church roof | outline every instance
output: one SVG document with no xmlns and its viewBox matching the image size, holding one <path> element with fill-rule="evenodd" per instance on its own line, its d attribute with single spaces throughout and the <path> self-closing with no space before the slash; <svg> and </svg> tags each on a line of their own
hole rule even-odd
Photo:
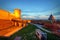
<svg viewBox="0 0 60 40">
<path fill-rule="evenodd" d="M 47 19 L 49 20 L 51 20 L 55 19 L 53 15 L 51 14 L 49 18 Z"/>
</svg>

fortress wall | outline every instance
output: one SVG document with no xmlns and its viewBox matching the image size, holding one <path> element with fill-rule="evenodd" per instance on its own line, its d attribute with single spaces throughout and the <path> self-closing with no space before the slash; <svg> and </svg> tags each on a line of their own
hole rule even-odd
<svg viewBox="0 0 60 40">
<path fill-rule="evenodd" d="M 0 19 L 9 20 L 14 16 L 12 15 L 11 14 L 11 13 L 5 10 L 0 10 Z"/>
<path fill-rule="evenodd" d="M 15 15 L 5 10 L 1 10 L 0 8 L 0 19 L 7 20 L 12 20 L 10 19 L 15 18 Z"/>
<path fill-rule="evenodd" d="M 7 13 L 10 13 L 4 10 L 0 10 L 0 19 L 8 19 L 8 15 L 10 14 Z"/>
<path fill-rule="evenodd" d="M 9 20 L 13 19 L 14 18 L 21 18 L 21 10 L 17 9 L 15 9 L 13 14 L 5 10 L 0 9 L 0 19 Z"/>
</svg>

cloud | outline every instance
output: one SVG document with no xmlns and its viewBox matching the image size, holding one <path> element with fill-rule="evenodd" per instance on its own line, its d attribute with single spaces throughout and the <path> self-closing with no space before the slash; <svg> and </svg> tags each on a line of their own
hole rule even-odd
<svg viewBox="0 0 60 40">
<path fill-rule="evenodd" d="M 32 19 L 37 20 L 42 20 L 40 19 L 44 20 L 48 20 L 49 16 L 50 15 L 41 15 L 39 16 L 22 16 L 22 19 L 29 19 L 34 20 Z M 54 19 L 60 19 L 60 15 L 53 16 L 56 18 Z"/>
<path fill-rule="evenodd" d="M 60 12 L 56 12 L 56 13 L 53 14 L 55 15 L 60 15 Z"/>
<path fill-rule="evenodd" d="M 22 19 L 33 19 L 37 20 L 44 19 L 48 19 L 49 16 L 43 15 L 41 16 L 22 16 Z"/>
<path fill-rule="evenodd" d="M 22 19 L 35 19 L 35 16 L 22 16 Z"/>
<path fill-rule="evenodd" d="M 22 16 L 29 16 L 29 14 L 22 14 Z"/>
<path fill-rule="evenodd" d="M 45 15 L 42 15 L 38 17 L 41 19 L 48 19 L 49 16 Z"/>
<path fill-rule="evenodd" d="M 36 18 L 33 16 L 23 16 L 23 18 Z"/>
<path fill-rule="evenodd" d="M 55 18 L 56 19 L 60 19 L 60 15 L 56 15 Z"/>
</svg>

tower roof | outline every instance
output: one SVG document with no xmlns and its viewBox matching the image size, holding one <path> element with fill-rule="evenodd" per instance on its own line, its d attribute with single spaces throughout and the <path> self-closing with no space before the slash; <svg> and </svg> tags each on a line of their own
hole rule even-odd
<svg viewBox="0 0 60 40">
<path fill-rule="evenodd" d="M 53 17 L 52 13 L 48 19 L 49 20 L 55 20 L 54 15 Z"/>
</svg>

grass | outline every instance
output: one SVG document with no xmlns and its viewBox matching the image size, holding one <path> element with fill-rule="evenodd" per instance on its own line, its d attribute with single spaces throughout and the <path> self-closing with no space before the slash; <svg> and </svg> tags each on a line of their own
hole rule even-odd
<svg viewBox="0 0 60 40">
<path fill-rule="evenodd" d="M 36 38 L 35 31 L 36 28 L 37 30 L 37 27 L 33 25 L 29 24 L 27 25 L 29 26 L 27 26 L 21 30 L 20 30 L 11 36 L 10 37 L 9 39 L 11 40 L 15 40 L 13 39 L 17 36 L 21 36 L 22 38 L 22 40 L 38 40 L 38 38 Z M 47 40 L 60 40 L 60 38 L 55 35 L 51 33 L 49 33 L 41 29 L 40 30 L 42 31 L 46 33 L 47 33 Z"/>
<path fill-rule="evenodd" d="M 50 28 L 46 28 L 45 25 L 43 28 L 48 30 L 51 31 L 51 29 Z"/>
<path fill-rule="evenodd" d="M 36 29 L 38 28 L 33 25 L 29 24 L 29 25 L 21 30 L 20 30 L 14 34 L 10 37 L 10 40 L 12 40 L 17 36 L 21 36 L 22 38 L 22 40 L 37 40 L 36 36 L 35 35 L 35 29 Z"/>
<path fill-rule="evenodd" d="M 29 24 L 28 26 L 19 31 L 13 35 L 11 36 L 11 40 L 12 40 L 17 36 L 22 36 L 22 40 L 38 40 L 38 38 L 36 38 L 35 33 L 35 29 L 37 29 L 37 27 L 33 25 Z M 55 35 L 51 33 L 49 33 L 41 29 L 40 30 L 42 31 L 46 33 L 47 33 L 47 40 L 60 40 L 60 38 Z M 47 28 L 47 30 L 48 30 L 48 29 Z"/>
<path fill-rule="evenodd" d="M 46 33 L 47 33 L 47 40 L 60 40 L 60 36 L 59 38 L 57 35 L 50 33 L 47 32 L 41 29 L 39 30 L 41 30 Z M 45 29 L 50 31 L 51 30 L 43 27 Z"/>
<path fill-rule="evenodd" d="M 49 33 L 47 33 L 47 40 L 60 40 L 60 38 L 57 36 L 53 34 Z"/>
</svg>

